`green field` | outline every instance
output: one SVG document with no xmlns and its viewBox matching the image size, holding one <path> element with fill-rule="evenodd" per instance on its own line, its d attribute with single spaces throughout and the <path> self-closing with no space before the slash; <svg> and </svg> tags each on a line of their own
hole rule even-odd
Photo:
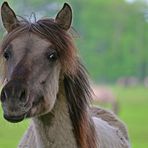
<svg viewBox="0 0 148 148">
<path fill-rule="evenodd" d="M 148 91 L 147 93 L 148 88 L 139 87 L 133 88 L 120 88 L 114 87 L 113 89 L 114 91 L 117 95 L 120 102 L 120 113 L 119 115 L 122 120 L 124 120 L 128 127 L 130 137 L 132 145 L 132 148 L 148 148 L 148 108 Z"/>
<path fill-rule="evenodd" d="M 114 92 L 117 96 L 119 100 L 120 104 L 120 111 L 119 115 L 121 119 L 125 121 L 127 123 L 131 140 L 132 146 L 134 148 L 148 148 L 148 100 L 148 94 L 147 90 L 148 88 L 139 87 L 129 88 L 116 87 L 113 87 L 112 88 Z M 4 120 L 2 116 L 2 112 L 0 110 L 0 148 L 16 148 L 19 141 L 24 131 L 27 127 L 29 121 L 27 121 L 17 124 L 12 124 L 5 121 Z"/>
</svg>

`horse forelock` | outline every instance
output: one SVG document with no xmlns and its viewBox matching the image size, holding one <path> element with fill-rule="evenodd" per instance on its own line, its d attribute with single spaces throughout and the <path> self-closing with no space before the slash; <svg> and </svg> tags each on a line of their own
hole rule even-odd
<svg viewBox="0 0 148 148">
<path fill-rule="evenodd" d="M 48 41 L 52 44 L 52 46 L 58 53 L 62 67 L 63 73 L 75 73 L 76 62 L 75 57 L 76 59 L 76 48 L 73 42 L 73 40 L 71 34 L 67 31 L 63 30 L 53 19 L 42 19 L 37 21 L 33 23 L 24 19 L 25 20 L 20 21 L 20 25 L 5 36 L 2 42 L 1 49 L 1 55 L 5 49 L 10 43 L 13 40 L 19 36 L 24 34 L 25 33 L 31 33 L 35 34 L 43 39 L 47 40 Z"/>
</svg>

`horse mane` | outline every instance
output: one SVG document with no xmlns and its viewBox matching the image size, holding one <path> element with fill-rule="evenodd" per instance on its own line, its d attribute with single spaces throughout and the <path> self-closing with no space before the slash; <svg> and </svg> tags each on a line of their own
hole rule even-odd
<svg viewBox="0 0 148 148">
<path fill-rule="evenodd" d="M 91 94 L 91 90 L 88 79 L 86 71 L 83 65 L 78 61 L 78 66 L 76 75 L 72 76 L 68 75 L 65 75 L 64 82 L 65 89 L 68 103 L 68 106 L 70 114 L 70 118 L 71 118 L 74 129 L 74 131 L 78 145 L 81 148 L 96 148 L 96 139 L 95 131 L 93 123 L 93 120 L 92 122 L 90 116 L 88 113 L 89 107 L 90 109 L 89 103 L 90 105 L 90 98 L 92 98 Z"/>
<path fill-rule="evenodd" d="M 73 127 L 73 131 L 77 141 L 78 147 L 83 148 L 96 148 L 96 138 L 94 126 L 92 121 L 88 112 L 89 108 L 90 98 L 92 98 L 91 93 L 90 85 L 89 84 L 88 79 L 85 68 L 84 67 L 79 60 L 76 54 L 76 49 L 75 47 L 71 36 L 70 33 L 64 30 L 55 22 L 54 23 L 54 19 L 43 19 L 39 20 L 36 22 L 32 23 L 24 19 L 19 22 L 19 23 L 18 27 L 17 27 L 5 36 L 5 37 L 2 43 L 1 53 L 2 53 L 12 40 L 22 34 L 31 32 L 51 42 L 53 46 L 52 48 L 53 48 L 58 51 L 57 52 L 59 56 L 62 67 L 62 72 L 64 75 L 64 83 L 65 89 L 68 105 L 69 112 Z"/>
</svg>

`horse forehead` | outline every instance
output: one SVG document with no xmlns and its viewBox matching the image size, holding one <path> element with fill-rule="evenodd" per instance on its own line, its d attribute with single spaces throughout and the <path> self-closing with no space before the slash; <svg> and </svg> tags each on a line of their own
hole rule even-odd
<svg viewBox="0 0 148 148">
<path fill-rule="evenodd" d="M 21 35 L 16 38 L 11 42 L 14 52 L 17 52 L 15 53 L 20 55 L 24 53 L 33 54 L 39 54 L 43 52 L 49 47 L 50 47 L 51 43 L 45 39 L 42 38 L 32 33 L 28 33 L 30 34 L 25 34 Z"/>
</svg>

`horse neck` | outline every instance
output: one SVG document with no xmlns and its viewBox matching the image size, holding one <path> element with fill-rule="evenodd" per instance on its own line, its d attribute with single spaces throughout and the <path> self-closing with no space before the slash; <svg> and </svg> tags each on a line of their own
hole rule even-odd
<svg viewBox="0 0 148 148">
<path fill-rule="evenodd" d="M 57 148 L 61 147 L 66 148 L 64 147 L 73 148 L 77 148 L 77 146 L 74 134 L 73 133 L 73 129 L 71 121 L 69 115 L 66 98 L 64 89 L 63 84 L 60 88 L 59 94 L 57 96 L 57 100 L 54 109 L 49 113 L 45 115 L 38 117 L 33 118 L 33 120 L 35 132 L 37 144 L 38 147 L 41 148 L 53 147 Z"/>
</svg>

